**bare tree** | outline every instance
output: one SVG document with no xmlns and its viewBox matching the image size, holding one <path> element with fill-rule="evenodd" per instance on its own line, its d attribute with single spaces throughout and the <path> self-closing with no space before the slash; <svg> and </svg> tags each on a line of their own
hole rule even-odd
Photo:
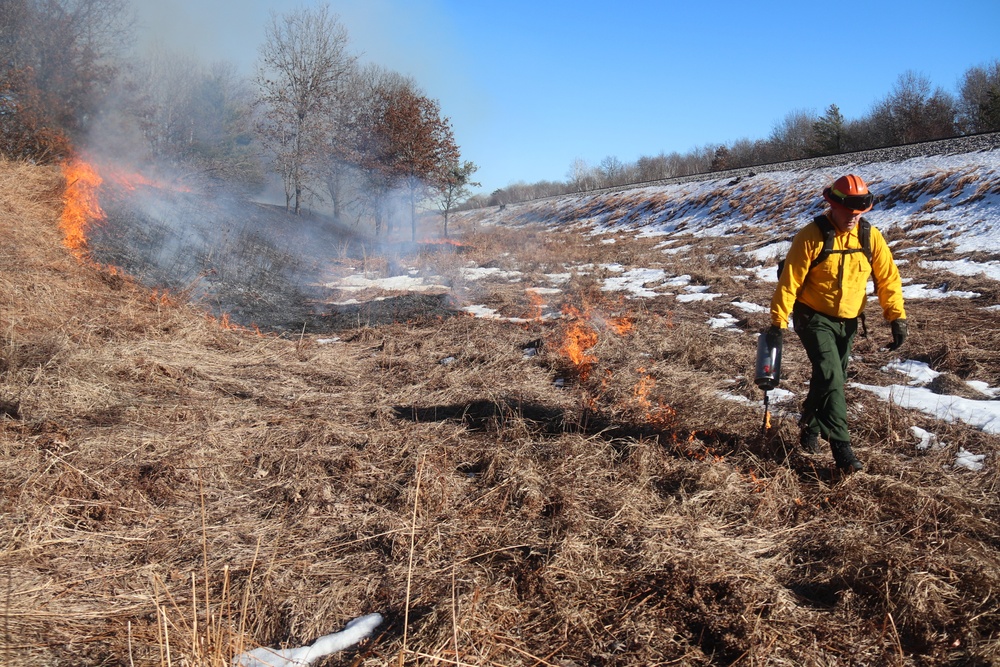
<svg viewBox="0 0 1000 667">
<path fill-rule="evenodd" d="M 661 180 L 674 176 L 668 156 L 661 152 L 658 156 L 652 157 L 643 156 L 638 159 L 636 163 L 636 177 L 639 182 L 647 182 Z"/>
<path fill-rule="evenodd" d="M 1000 131 L 1000 60 L 995 60 L 987 65 L 973 67 L 966 71 L 961 84 L 957 104 L 960 129 L 966 133 L 972 133 Z"/>
<path fill-rule="evenodd" d="M 618 157 L 610 155 L 603 158 L 598 168 L 603 187 L 610 187 L 623 184 L 625 182 L 626 166 Z"/>
<path fill-rule="evenodd" d="M 274 163 L 282 177 L 285 188 L 287 210 L 299 214 L 319 148 L 327 143 L 325 134 L 329 127 L 325 121 L 331 109 L 337 102 L 337 92 L 354 65 L 355 59 L 347 53 L 348 35 L 336 16 L 330 14 L 327 5 L 314 8 L 296 10 L 280 16 L 273 13 L 259 55 L 257 82 L 264 111 L 259 128 L 261 137 L 274 156 Z"/>
<path fill-rule="evenodd" d="M 950 137 L 956 134 L 955 120 L 956 112 L 954 99 L 940 88 L 932 90 L 931 83 L 926 77 L 912 71 L 901 74 L 889 95 L 874 106 L 871 117 L 874 138 L 879 146 L 909 143 Z"/>
<path fill-rule="evenodd" d="M 806 110 L 797 110 L 789 113 L 778 123 L 774 127 L 768 141 L 769 146 L 772 152 L 772 161 L 794 160 L 808 157 L 813 127 L 817 119 L 815 112 Z"/>
<path fill-rule="evenodd" d="M 577 192 L 583 192 L 594 189 L 597 185 L 597 180 L 595 172 L 583 158 L 577 158 L 572 161 L 568 175 L 570 187 Z"/>
</svg>

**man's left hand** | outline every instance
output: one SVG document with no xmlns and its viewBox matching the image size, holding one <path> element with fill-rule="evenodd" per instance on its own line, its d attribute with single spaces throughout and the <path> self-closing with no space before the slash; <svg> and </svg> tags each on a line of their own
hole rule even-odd
<svg viewBox="0 0 1000 667">
<path fill-rule="evenodd" d="M 893 351 L 902 346 L 906 339 L 908 334 L 907 327 L 907 323 L 904 318 L 900 318 L 893 321 L 891 324 L 893 342 L 886 348 L 890 351 Z"/>
</svg>

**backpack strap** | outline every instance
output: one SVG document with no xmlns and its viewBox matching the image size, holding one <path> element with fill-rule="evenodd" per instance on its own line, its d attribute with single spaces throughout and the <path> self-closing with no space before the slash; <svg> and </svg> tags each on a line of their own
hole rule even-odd
<svg viewBox="0 0 1000 667">
<path fill-rule="evenodd" d="M 823 234 L 823 246 L 820 253 L 810 262 L 809 272 L 824 261 L 834 252 L 841 254 L 850 254 L 861 251 L 872 266 L 871 237 L 871 225 L 865 218 L 861 218 L 858 225 L 858 238 L 862 247 L 858 249 L 834 250 L 834 240 L 837 232 L 832 223 L 825 214 L 821 214 L 812 221 L 820 230 Z M 785 264 L 785 259 L 778 261 L 777 272 L 779 281 Z M 872 277 L 874 282 L 874 273 Z"/>
<path fill-rule="evenodd" d="M 812 261 L 810 265 L 810 271 L 824 261 L 833 253 L 850 254 L 862 251 L 871 266 L 872 261 L 871 244 L 871 225 L 865 218 L 861 218 L 858 225 L 858 238 L 862 247 L 859 249 L 833 250 L 836 231 L 831 221 L 824 214 L 816 217 L 813 221 L 823 234 L 824 240 L 822 251 Z"/>
</svg>

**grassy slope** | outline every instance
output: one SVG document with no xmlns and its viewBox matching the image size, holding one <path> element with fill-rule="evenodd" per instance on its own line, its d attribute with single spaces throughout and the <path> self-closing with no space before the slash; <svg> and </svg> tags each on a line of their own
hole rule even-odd
<svg viewBox="0 0 1000 667">
<path fill-rule="evenodd" d="M 637 326 L 624 336 L 599 328 L 591 372 L 583 379 L 557 352 L 570 323 L 533 322 L 522 326 L 462 317 L 355 330 L 331 345 L 224 329 L 199 313 L 71 258 L 56 232 L 62 184 L 56 171 L 0 164 L 1 310 L 0 395 L 9 414 L 0 423 L 0 665 L 157 664 L 223 665 L 245 645 L 305 644 L 365 612 L 380 611 L 388 620 L 366 649 L 330 658 L 325 664 L 389 664 L 405 646 L 410 664 L 584 665 L 687 664 L 988 664 L 1000 658 L 997 471 L 974 475 L 946 470 L 960 444 L 995 457 L 998 439 L 957 425 L 935 426 L 953 449 L 916 456 L 906 430 L 923 419 L 863 395 L 854 396 L 859 449 L 871 472 L 831 485 L 828 454 L 812 460 L 783 448 L 796 435 L 790 418 L 763 439 L 757 410 L 717 398 L 719 388 L 760 398 L 745 380 L 728 384 L 752 355 L 751 338 L 708 330 L 705 304 L 623 303 L 598 290 L 597 275 L 574 275 L 564 298 L 608 316 L 628 315 Z M 910 351 L 944 369 L 996 382 L 1000 346 L 991 317 L 963 303 L 950 308 L 947 328 L 933 310 L 914 303 L 909 317 L 920 325 Z M 573 235 L 499 229 L 466 237 L 477 253 L 440 268 L 447 273 L 468 259 L 537 274 L 557 270 L 560 261 L 601 262 L 608 250 Z M 694 259 L 678 267 L 643 241 L 622 241 L 615 255 L 693 275 L 700 282 L 762 304 L 770 285 L 733 282 L 723 260 Z M 497 282 L 485 300 L 508 315 L 530 315 L 533 307 L 522 288 Z M 874 342 L 860 342 L 857 376 L 868 383 L 887 359 Z M 787 352 L 788 385 L 802 386 L 806 364 L 796 345 Z M 523 349 L 540 340 L 543 354 L 526 359 Z M 965 323 L 976 336 L 955 337 L 954 323 Z M 554 377 L 573 379 L 568 389 L 554 389 Z M 757 314 L 746 323 L 751 330 L 765 323 Z"/>
</svg>

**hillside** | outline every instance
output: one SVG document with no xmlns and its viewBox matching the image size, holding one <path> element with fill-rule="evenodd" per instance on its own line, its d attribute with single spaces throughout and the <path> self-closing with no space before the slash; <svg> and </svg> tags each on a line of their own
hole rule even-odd
<svg viewBox="0 0 1000 667">
<path fill-rule="evenodd" d="M 302 646 L 371 611 L 386 617 L 371 640 L 317 664 L 610 665 L 990 665 L 1000 660 L 1000 503 L 996 432 L 956 411 L 944 416 L 882 400 L 872 388 L 908 383 L 892 362 L 919 361 L 938 374 L 927 391 L 988 405 L 1000 379 L 1000 294 L 992 243 L 1000 185 L 995 151 L 866 167 L 883 202 L 872 216 L 904 263 L 912 336 L 901 359 L 883 350 L 889 331 L 870 307 L 871 336 L 857 343 L 849 400 L 865 473 L 834 481 L 829 452 L 810 457 L 795 450 L 795 412 L 809 369 L 799 345 L 790 343 L 772 430 L 762 432 L 761 394 L 752 384 L 753 333 L 765 327 L 775 255 L 816 205 L 822 170 L 683 184 L 463 214 L 457 223 L 462 245 L 422 248 L 393 258 L 332 256 L 323 273 L 328 303 L 394 303 L 419 287 L 450 304 L 387 325 L 359 316 L 354 325 L 320 332 L 276 335 L 227 326 L 194 307 L 71 254 L 58 231 L 63 183 L 58 170 L 0 164 L 2 258 L 0 573 L 4 574 L 0 658 L 4 665 L 229 665 L 233 656 L 255 646 Z M 960 451 L 983 457 L 978 472 L 958 464 Z M 984 271 L 960 275 L 974 261 Z"/>
</svg>

